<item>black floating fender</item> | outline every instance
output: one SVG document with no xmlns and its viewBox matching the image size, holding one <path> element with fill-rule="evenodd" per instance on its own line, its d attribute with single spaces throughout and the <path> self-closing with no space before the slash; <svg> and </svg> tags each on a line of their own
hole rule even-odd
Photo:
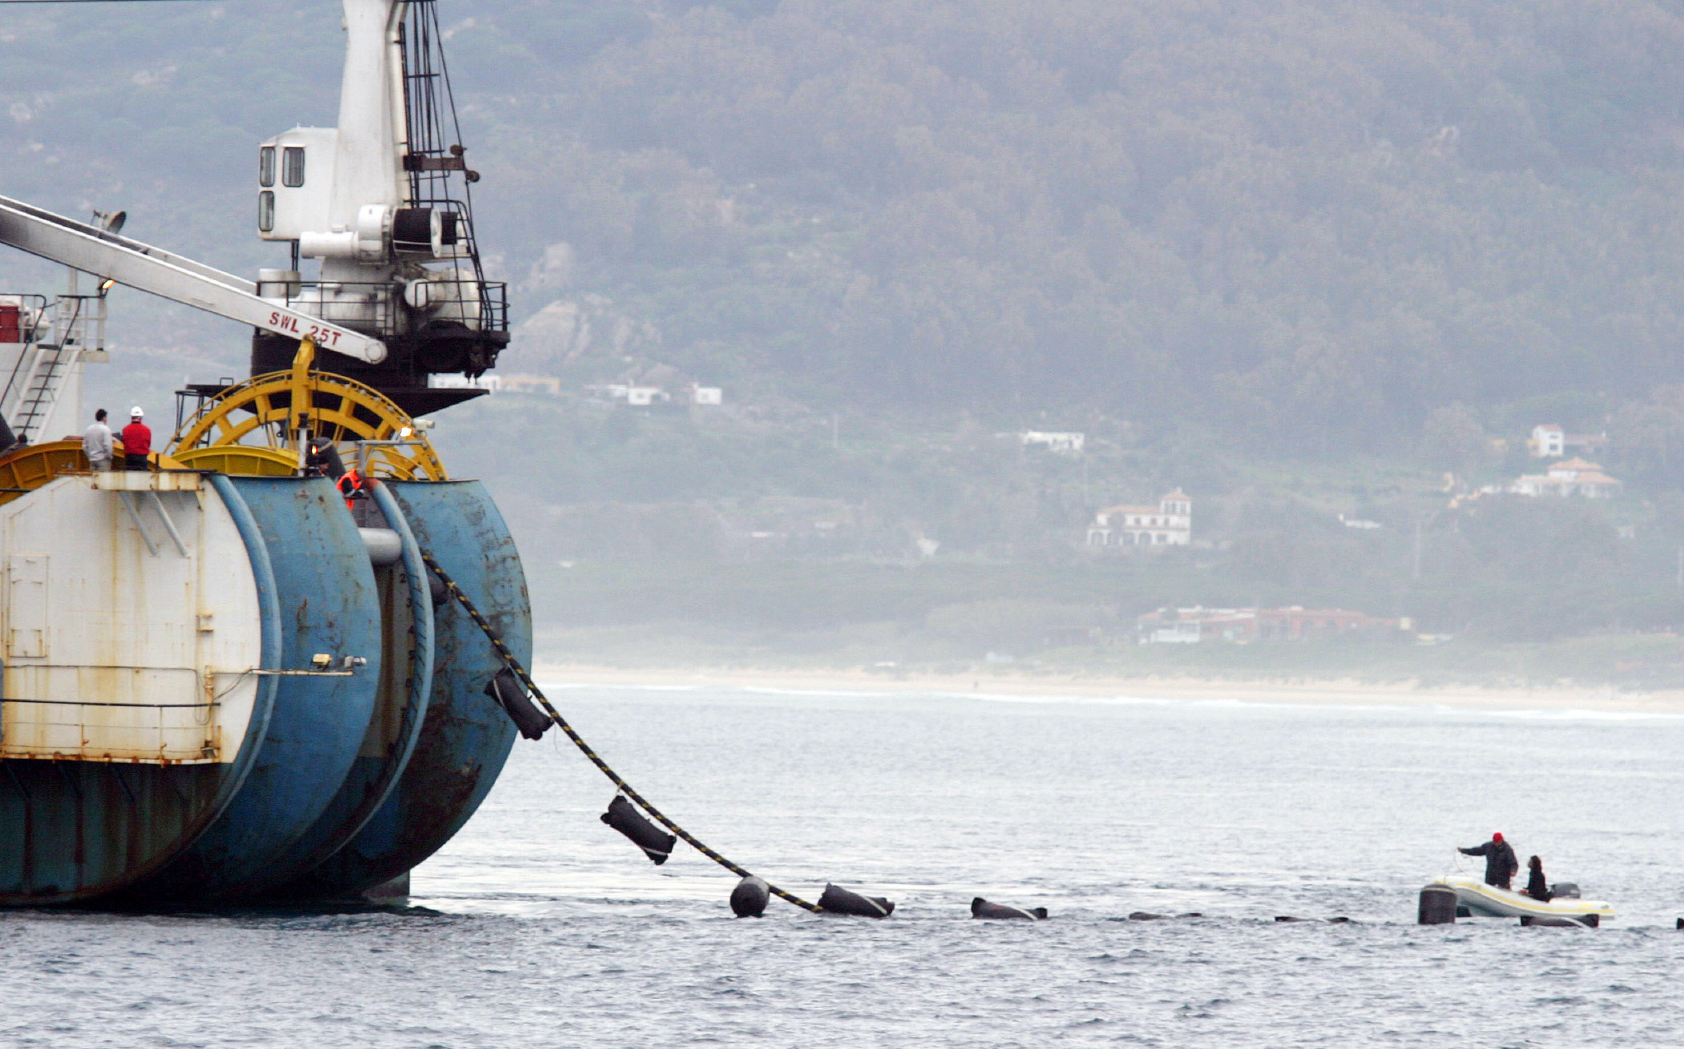
<svg viewBox="0 0 1684 1049">
<path fill-rule="evenodd" d="M 770 894 L 769 885 L 764 879 L 751 875 L 745 877 L 734 887 L 730 897 L 730 907 L 737 918 L 762 916 L 769 902 Z"/>
<path fill-rule="evenodd" d="M 818 902 L 819 907 L 826 912 L 877 918 L 884 918 L 891 915 L 896 905 L 885 898 L 864 896 L 828 883 Z"/>
<path fill-rule="evenodd" d="M 1422 925 L 1445 924 L 1453 923 L 1458 915 L 1458 898 L 1454 889 L 1441 883 L 1433 883 L 1422 888 L 1419 895 L 1417 923 Z"/>
<path fill-rule="evenodd" d="M 554 722 L 534 704 L 519 680 L 511 670 L 505 667 L 486 685 L 485 693 L 499 703 L 526 739 L 539 740 Z"/>
<path fill-rule="evenodd" d="M 1027 910 L 987 901 L 981 897 L 975 897 L 971 904 L 971 914 L 974 919 L 1002 919 L 1045 920 L 1048 916 L 1048 910 L 1044 907 Z"/>
<path fill-rule="evenodd" d="M 664 864 L 671 854 L 677 840 L 676 836 L 663 831 L 639 813 L 623 795 L 616 795 L 605 813 L 600 817 L 601 821 L 624 835 L 640 848 L 655 865 Z"/>
</svg>

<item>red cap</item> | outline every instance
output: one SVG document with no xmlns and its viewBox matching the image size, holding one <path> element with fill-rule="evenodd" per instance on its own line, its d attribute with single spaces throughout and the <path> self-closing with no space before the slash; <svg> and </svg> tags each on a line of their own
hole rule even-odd
<svg viewBox="0 0 1684 1049">
<path fill-rule="evenodd" d="M 1504 838 L 1501 832 L 1493 832 L 1493 841 L 1498 842 L 1503 842 Z"/>
</svg>

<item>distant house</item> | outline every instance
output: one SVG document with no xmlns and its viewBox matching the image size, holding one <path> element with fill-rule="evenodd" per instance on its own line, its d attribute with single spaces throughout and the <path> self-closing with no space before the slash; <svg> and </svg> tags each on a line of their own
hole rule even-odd
<svg viewBox="0 0 1684 1049">
<path fill-rule="evenodd" d="M 1085 434 L 1080 432 L 1061 432 L 1027 431 L 1017 435 L 1024 448 L 1040 448 L 1059 455 L 1076 456 L 1082 454 L 1085 444 Z"/>
<path fill-rule="evenodd" d="M 588 392 L 599 399 L 618 403 L 633 407 L 647 407 L 671 402 L 671 396 L 664 389 L 653 386 L 616 383 L 612 384 L 599 384 L 587 387 Z"/>
<path fill-rule="evenodd" d="M 1532 497 L 1565 497 L 1576 495 L 1589 499 L 1611 498 L 1620 494 L 1623 487 L 1621 482 L 1603 473 L 1601 465 L 1579 458 L 1575 458 L 1551 465 L 1545 474 L 1523 475 L 1507 486 L 1510 493 Z"/>
<path fill-rule="evenodd" d="M 1094 521 L 1088 528 L 1086 546 L 1093 547 L 1183 546 L 1191 543 L 1191 499 L 1184 491 L 1177 489 L 1160 498 L 1156 506 L 1114 506 L 1098 511 Z"/>
<path fill-rule="evenodd" d="M 1557 424 L 1541 424 L 1534 427 L 1527 443 L 1528 450 L 1532 456 L 1539 458 L 1555 458 L 1571 453 L 1594 454 L 1606 449 L 1608 445 L 1607 433 L 1593 434 L 1570 434 Z"/>
<path fill-rule="evenodd" d="M 1362 633 L 1384 636 L 1406 633 L 1414 628 L 1411 619 L 1379 619 L 1359 612 L 1340 609 L 1306 609 L 1300 606 L 1281 608 L 1162 608 L 1137 617 L 1137 640 L 1142 644 L 1224 641 L 1239 643 L 1278 640 L 1298 640 Z"/>
<path fill-rule="evenodd" d="M 1541 424 L 1534 427 L 1530 438 L 1527 443 L 1529 452 L 1536 458 L 1561 457 L 1565 452 L 1565 432 L 1561 426 L 1554 424 Z"/>
<path fill-rule="evenodd" d="M 690 399 L 692 404 L 699 406 L 720 406 L 723 401 L 722 389 L 718 387 L 712 387 L 693 385 L 690 388 Z"/>
<path fill-rule="evenodd" d="M 561 381 L 559 377 L 521 374 L 509 374 L 501 377 L 501 388 L 502 392 L 520 393 L 547 394 L 553 396 L 559 396 L 561 392 Z"/>
</svg>

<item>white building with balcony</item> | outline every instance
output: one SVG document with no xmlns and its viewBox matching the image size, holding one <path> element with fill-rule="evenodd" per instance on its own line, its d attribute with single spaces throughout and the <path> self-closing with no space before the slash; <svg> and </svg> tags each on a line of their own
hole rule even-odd
<svg viewBox="0 0 1684 1049">
<path fill-rule="evenodd" d="M 1087 530 L 1086 546 L 1093 547 L 1185 546 L 1191 542 L 1191 499 L 1185 492 L 1177 489 L 1160 498 L 1156 505 L 1119 505 L 1100 510 Z"/>
</svg>

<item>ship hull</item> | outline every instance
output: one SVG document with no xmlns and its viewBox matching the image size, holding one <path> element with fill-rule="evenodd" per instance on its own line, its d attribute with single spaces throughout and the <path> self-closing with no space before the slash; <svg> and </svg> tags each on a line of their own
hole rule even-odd
<svg viewBox="0 0 1684 1049">
<path fill-rule="evenodd" d="M 459 605 L 441 596 L 434 603 L 435 649 L 431 696 L 417 746 L 395 789 L 347 846 L 282 891 L 294 897 L 329 898 L 353 896 L 399 877 L 441 848 L 466 823 L 495 783 L 517 735 L 512 722 L 484 690 L 502 665 L 484 634 Z M 481 484 L 471 482 L 386 482 L 413 529 L 421 549 L 433 556 L 487 619 L 520 661 L 531 662 L 531 607 L 519 556 L 503 519 Z"/>
<path fill-rule="evenodd" d="M 473 482 L 380 482 L 374 496 L 403 545 L 397 563 L 375 567 L 350 514 L 326 480 L 195 475 L 203 484 L 172 515 L 196 561 L 179 567 L 160 549 L 141 549 L 143 525 L 102 498 L 142 506 L 150 493 L 86 492 L 106 482 L 71 476 L 23 497 L 0 514 L 42 499 L 37 516 L 49 522 L 69 506 L 110 510 L 82 545 L 109 545 L 114 576 L 163 572 L 103 623 L 119 649 L 138 621 L 177 641 L 197 631 L 197 648 L 175 653 L 179 674 L 206 663 L 190 698 L 201 699 L 185 727 L 102 729 L 88 713 L 117 709 L 116 722 L 164 718 L 183 702 L 136 703 L 133 687 L 107 694 L 83 666 L 68 686 L 51 656 L 18 633 L 29 620 L 28 587 L 12 584 L 0 604 L 0 638 L 11 638 L 0 727 L 0 905 L 207 905 L 260 898 L 341 899 L 402 875 L 450 840 L 491 790 L 512 745 L 516 730 L 483 689 L 501 666 L 489 642 L 455 602 L 438 600 L 420 555 L 431 554 L 454 577 L 523 662 L 531 657 L 531 622 L 523 572 L 506 527 L 484 488 Z M 86 553 L 71 543 L 52 552 L 52 571 Z M 240 638 L 239 652 L 212 653 L 207 638 Z M 89 626 L 73 619 L 51 623 L 55 639 Z M 180 748 L 194 735 L 213 736 L 199 756 Z M 19 554 L 10 525 L 5 553 L 16 575 Z M 201 581 L 184 597 L 173 583 L 183 573 Z M 81 582 L 49 574 L 54 595 Z M 121 659 L 159 662 L 157 651 Z M 342 670 L 346 655 L 366 662 Z"/>
</svg>

